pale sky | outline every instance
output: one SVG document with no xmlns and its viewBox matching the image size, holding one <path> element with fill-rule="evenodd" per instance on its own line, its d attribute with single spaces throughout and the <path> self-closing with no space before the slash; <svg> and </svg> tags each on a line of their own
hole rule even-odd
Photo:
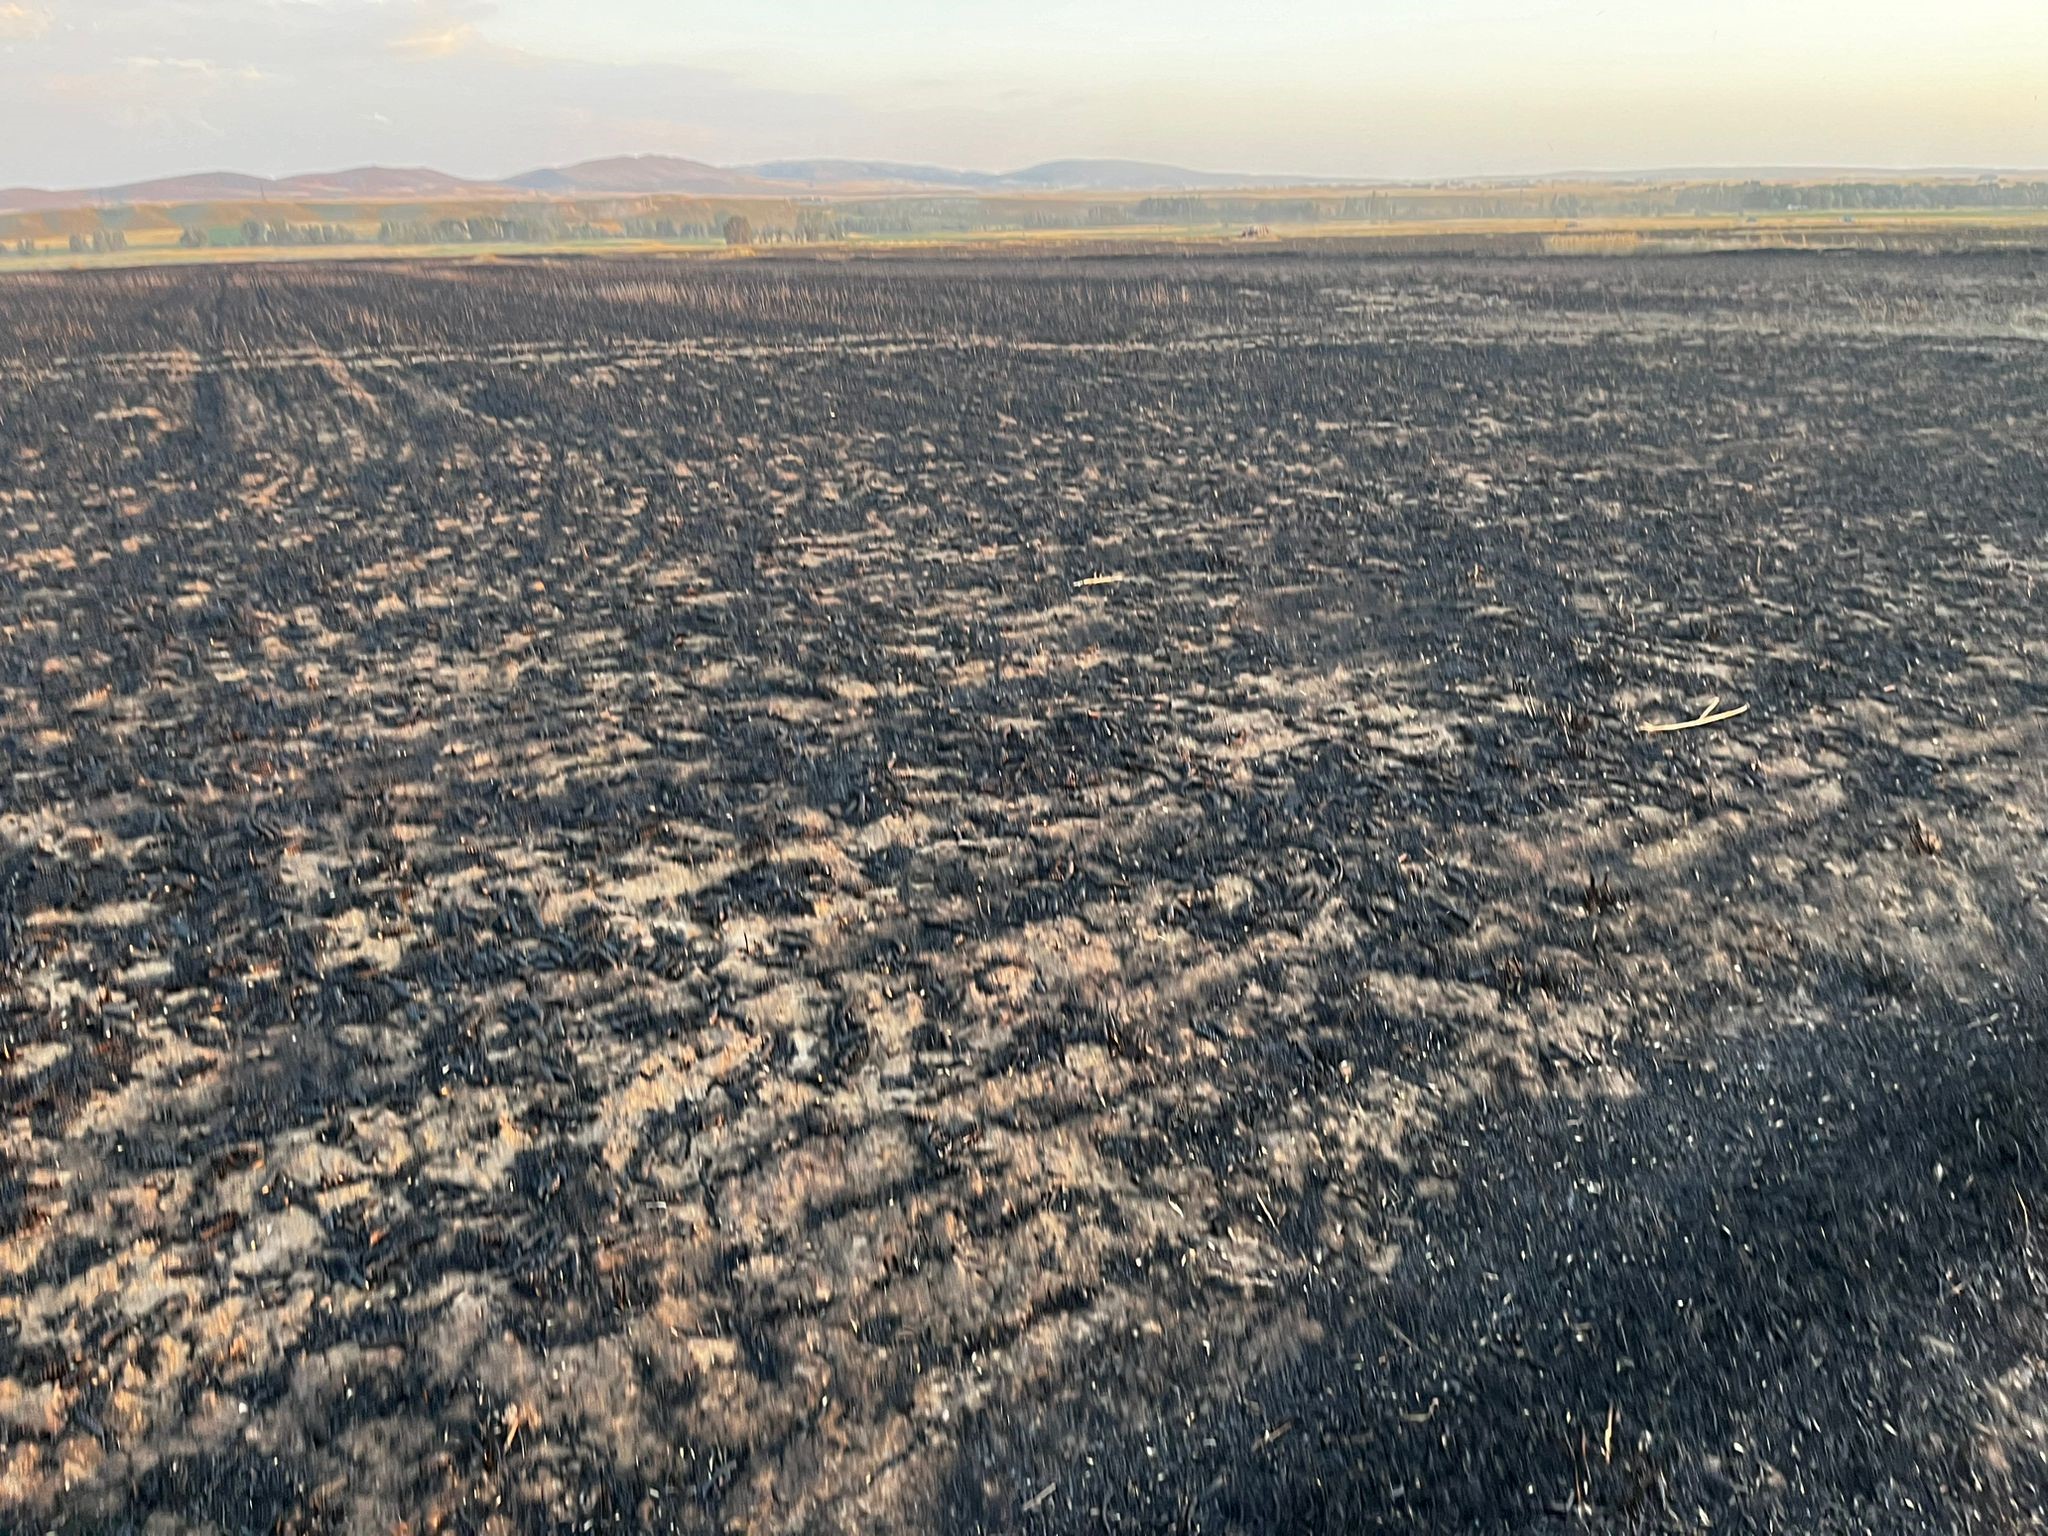
<svg viewBox="0 0 2048 1536">
<path fill-rule="evenodd" d="M 281 174 L 371 163 L 421 165 L 484 178 L 611 153 L 663 152 L 728 163 L 798 154 L 904 159 L 993 170 L 1069 156 L 1140 157 L 1212 169 L 1385 177 L 1721 165 L 2048 167 L 2048 0 L 1037 0 L 73 0 L 0 0 L 0 185 L 94 185 L 207 168 Z"/>
</svg>

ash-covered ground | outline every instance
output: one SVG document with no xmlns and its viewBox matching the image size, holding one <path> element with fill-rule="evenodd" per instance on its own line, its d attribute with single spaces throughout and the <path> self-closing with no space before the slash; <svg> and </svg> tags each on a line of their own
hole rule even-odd
<svg viewBox="0 0 2048 1536">
<path fill-rule="evenodd" d="M 10 278 L 0 300 L 0 1525 L 10 1529 L 313 1532 L 1484 1529 L 2030 1531 L 2048 1511 L 2048 256 L 1401 262 L 1288 251 L 1111 258 L 283 267 Z M 1717 699 L 1732 719 L 1659 735 Z"/>
</svg>

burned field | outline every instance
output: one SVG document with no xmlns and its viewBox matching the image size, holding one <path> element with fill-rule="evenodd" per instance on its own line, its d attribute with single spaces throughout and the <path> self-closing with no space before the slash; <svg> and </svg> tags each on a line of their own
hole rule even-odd
<svg viewBox="0 0 2048 1536">
<path fill-rule="evenodd" d="M 1286 253 L 1092 260 L 282 268 L 14 278 L 0 287 L 0 1393 L 0 1526 L 300 1531 L 1476 1528 L 2037 1529 L 2048 1479 L 2048 983 L 2048 263 L 2037 257 L 1382 262 Z M 1712 700 L 1746 714 L 1666 735 Z"/>
</svg>

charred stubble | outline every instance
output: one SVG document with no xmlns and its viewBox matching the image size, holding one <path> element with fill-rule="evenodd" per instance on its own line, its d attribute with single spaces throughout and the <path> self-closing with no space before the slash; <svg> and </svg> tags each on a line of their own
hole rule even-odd
<svg viewBox="0 0 2048 1536">
<path fill-rule="evenodd" d="M 1240 255 L 1091 261 L 555 262 L 18 276 L 0 285 L 0 723 L 11 769 L 0 798 L 0 1525 L 255 1530 L 1406 1528 L 2022 1529 L 2044 1517 L 2043 702 L 2047 401 L 2038 258 L 1407 263 Z M 1717 698 L 1747 715 L 1658 737 Z"/>
</svg>

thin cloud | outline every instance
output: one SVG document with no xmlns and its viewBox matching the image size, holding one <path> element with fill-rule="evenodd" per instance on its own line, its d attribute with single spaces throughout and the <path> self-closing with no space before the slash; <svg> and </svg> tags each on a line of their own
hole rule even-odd
<svg viewBox="0 0 2048 1536">
<path fill-rule="evenodd" d="M 1297 0 L 1249 10 L 1228 0 L 1051 0 L 1026 12 L 930 0 L 884 0 L 826 11 L 813 0 L 751 0 L 744 6 L 652 0 L 130 0 L 0 0 L 0 133 L 12 177 L 89 187 L 219 164 L 275 175 L 395 156 L 478 178 L 609 154 L 664 151 L 730 163 L 807 154 L 1002 167 L 1081 154 L 1340 176 L 1554 170 L 1576 164 L 1939 163 L 2038 164 L 2048 160 L 2048 126 L 2034 62 L 2048 46 L 2048 8 L 2038 0 L 1980 0 L 1937 16 L 1918 0 L 1725 0 L 1713 7 L 1622 7 L 1603 0 L 1448 0 L 1434 8 Z"/>
<path fill-rule="evenodd" d="M 208 81 L 239 81 L 249 83 L 261 82 L 275 77 L 252 65 L 225 65 L 210 59 L 132 55 L 120 60 L 121 66 L 130 71 L 148 73 L 167 72 Z"/>
<path fill-rule="evenodd" d="M 386 46 L 394 54 L 411 59 L 443 59 L 485 46 L 485 39 L 473 24 L 460 23 L 441 28 L 390 40 Z"/>
<path fill-rule="evenodd" d="M 21 3 L 0 3 L 0 41 L 36 40 L 45 36 L 50 31 L 52 19 L 46 8 Z"/>
<path fill-rule="evenodd" d="M 674 62 L 605 62 L 556 57 L 504 44 L 490 29 L 491 8 L 471 0 L 317 0 L 256 4 L 244 0 L 75 0 L 85 13 L 30 46 L 0 52 L 0 142 L 13 146 L 11 174 L 44 185 L 97 186 L 221 165 L 273 176 L 399 156 L 465 175 L 488 177 L 609 154 L 662 152 L 731 160 L 810 152 L 871 136 L 870 114 L 833 95 L 747 81 L 727 71 Z"/>
</svg>

